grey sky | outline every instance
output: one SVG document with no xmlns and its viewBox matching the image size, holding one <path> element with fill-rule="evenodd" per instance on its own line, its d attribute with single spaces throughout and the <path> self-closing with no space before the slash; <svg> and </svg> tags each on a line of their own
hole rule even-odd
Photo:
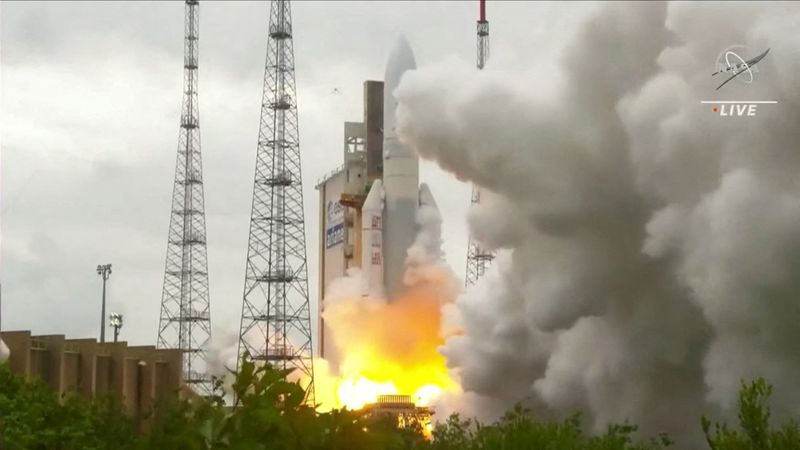
<svg viewBox="0 0 800 450">
<path fill-rule="evenodd" d="M 72 337 L 98 336 L 100 281 L 94 270 L 99 263 L 112 263 L 108 310 L 126 315 L 122 338 L 137 344 L 155 343 L 177 141 L 182 76 L 183 2 L 1 2 L 0 7 L 1 148 L 3 329 L 30 329 L 37 333 L 64 333 Z M 448 56 L 474 61 L 477 2 L 299 2 L 293 3 L 293 13 L 311 300 L 317 300 L 317 179 L 341 163 L 343 121 L 362 119 L 362 81 L 382 78 L 386 52 L 400 33 L 405 33 L 414 48 L 419 66 Z M 232 336 L 238 331 L 266 39 L 268 2 L 202 2 L 200 36 L 200 116 L 205 183 L 212 318 L 215 336 Z M 594 5 L 489 1 L 493 64 L 528 69 L 553 59 L 573 28 Z M 467 234 L 465 220 L 470 188 L 431 164 L 423 163 L 421 178 L 430 184 L 444 217 L 446 258 L 459 275 L 463 272 Z"/>
</svg>

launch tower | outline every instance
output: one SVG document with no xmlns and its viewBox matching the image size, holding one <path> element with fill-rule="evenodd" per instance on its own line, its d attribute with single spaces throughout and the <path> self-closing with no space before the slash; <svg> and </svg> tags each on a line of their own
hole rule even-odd
<svg viewBox="0 0 800 450">
<path fill-rule="evenodd" d="M 211 335 L 210 309 L 202 167 L 200 144 L 198 100 L 198 46 L 199 8 L 197 0 L 185 0 L 184 75 L 183 96 L 175 176 L 169 229 L 157 347 L 182 349 L 183 355 L 183 380 L 201 394 L 209 394 L 211 390 L 210 379 L 206 371 L 207 361 L 207 351 Z"/>
<path fill-rule="evenodd" d="M 472 236 L 470 236 L 468 247 L 467 262 L 465 281 L 466 286 L 474 284 L 478 279 L 482 277 L 494 257 L 493 252 L 485 248 Z M 480 0 L 480 15 L 477 24 L 477 68 L 482 70 L 489 55 L 489 24 L 485 14 L 485 0 Z M 481 187 L 473 185 L 471 200 L 472 205 L 480 203 L 481 199 Z"/>
<path fill-rule="evenodd" d="M 307 276 L 307 268 L 300 152 L 294 69 L 293 36 L 290 1 L 286 0 L 271 0 L 267 51 L 255 170 L 251 216 L 239 340 L 239 361 L 245 354 L 250 360 L 264 362 L 280 369 L 296 369 L 307 382 L 307 401 L 313 404 L 314 398 L 311 323 Z"/>
<path fill-rule="evenodd" d="M 344 276 L 350 268 L 362 268 L 364 257 L 371 256 L 372 242 L 368 248 L 363 248 L 362 223 L 369 223 L 369 217 L 365 222 L 363 208 L 372 184 L 383 177 L 383 114 L 384 82 L 371 80 L 363 82 L 363 122 L 344 122 L 342 148 L 343 164 L 330 172 L 318 181 L 316 188 L 319 192 L 319 294 L 318 303 L 320 312 L 318 349 L 320 356 L 334 364 L 336 360 L 335 350 L 325 338 L 331 334 L 321 313 L 324 309 L 323 300 L 328 292 L 332 281 Z"/>
</svg>

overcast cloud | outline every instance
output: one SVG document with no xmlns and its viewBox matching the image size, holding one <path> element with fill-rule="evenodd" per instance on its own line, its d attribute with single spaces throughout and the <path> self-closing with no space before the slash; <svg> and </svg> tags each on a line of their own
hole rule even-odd
<svg viewBox="0 0 800 450">
<path fill-rule="evenodd" d="M 0 90 L 2 223 L 2 328 L 81 337 L 99 335 L 100 278 L 95 273 L 96 264 L 112 262 L 108 310 L 126 315 L 121 337 L 138 345 L 155 343 L 177 141 L 182 76 L 183 2 L 1 2 L 0 7 Z M 362 81 L 382 78 L 387 51 L 401 32 L 411 41 L 420 67 L 449 56 L 474 61 L 477 2 L 299 2 L 293 3 L 297 79 L 310 283 L 312 307 L 316 311 L 318 194 L 314 187 L 320 177 L 341 163 L 343 120 L 362 120 Z M 268 2 L 202 2 L 200 34 L 200 109 L 213 329 L 216 337 L 234 336 L 238 331 L 266 38 Z M 589 4 L 488 2 L 493 64 L 529 68 L 552 61 L 576 24 L 596 6 Z M 422 162 L 421 179 L 429 184 L 443 213 L 446 259 L 463 276 L 467 238 L 465 218 L 469 200 L 469 187 L 428 162 Z"/>
</svg>

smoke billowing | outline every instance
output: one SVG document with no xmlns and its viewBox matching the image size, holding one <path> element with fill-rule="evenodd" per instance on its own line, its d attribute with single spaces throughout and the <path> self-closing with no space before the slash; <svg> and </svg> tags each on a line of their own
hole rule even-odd
<svg viewBox="0 0 800 450">
<path fill-rule="evenodd" d="M 569 412 L 580 409 L 597 428 L 609 421 L 634 420 L 647 433 L 665 431 L 690 440 L 699 430 L 700 414 L 731 411 L 741 380 L 762 375 L 775 385 L 774 417 L 800 413 L 800 95 L 800 5 L 792 3 L 663 4 L 662 3 L 607 4 L 573 36 L 560 58 L 557 73 L 540 73 L 542 62 L 530 61 L 530 70 L 491 67 L 480 73 L 469 64 L 450 60 L 407 73 L 397 91 L 400 138 L 462 179 L 484 186 L 495 194 L 470 216 L 472 230 L 502 253 L 489 274 L 447 310 L 463 333 L 449 338 L 441 350 L 465 391 L 463 408 L 470 414 L 493 415 L 524 399 L 543 412 Z M 746 44 L 753 56 L 771 47 L 752 85 L 734 81 L 715 92 L 720 80 L 711 76 L 718 52 L 734 44 Z M 778 100 L 777 105 L 759 105 L 756 117 L 722 117 L 700 100 Z"/>
</svg>

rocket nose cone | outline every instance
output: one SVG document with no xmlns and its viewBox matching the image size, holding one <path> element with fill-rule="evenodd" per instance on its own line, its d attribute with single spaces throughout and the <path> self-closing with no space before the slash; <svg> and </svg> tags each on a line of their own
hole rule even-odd
<svg viewBox="0 0 800 450">
<path fill-rule="evenodd" d="M 376 179 L 373 183 L 370 189 L 362 207 L 362 210 L 381 211 L 383 207 L 382 203 L 383 201 L 383 192 L 382 183 L 380 179 Z"/>
<path fill-rule="evenodd" d="M 430 190 L 430 189 L 426 183 L 421 183 L 419 187 L 419 205 L 432 207 L 438 210 L 438 206 Z"/>
<path fill-rule="evenodd" d="M 405 71 L 411 69 L 416 69 L 416 64 L 413 51 L 408 41 L 404 36 L 400 36 L 394 45 L 387 62 L 386 71 L 386 80 L 395 80 L 399 81 L 399 76 Z"/>
</svg>

